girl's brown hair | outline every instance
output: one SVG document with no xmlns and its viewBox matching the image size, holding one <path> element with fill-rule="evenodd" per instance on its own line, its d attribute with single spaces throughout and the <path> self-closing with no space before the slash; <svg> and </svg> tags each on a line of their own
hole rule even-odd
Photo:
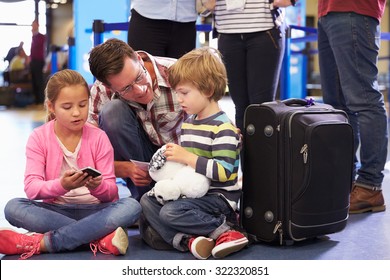
<svg viewBox="0 0 390 280">
<path fill-rule="evenodd" d="M 88 85 L 86 81 L 81 74 L 76 71 L 67 69 L 57 72 L 51 76 L 48 81 L 45 90 L 45 104 L 47 112 L 46 121 L 49 121 L 55 118 L 54 113 L 50 112 L 47 107 L 47 101 L 49 101 L 53 104 L 55 103 L 61 90 L 66 87 L 70 86 L 79 85 L 84 86 L 87 90 L 89 97 L 90 93 Z"/>
</svg>

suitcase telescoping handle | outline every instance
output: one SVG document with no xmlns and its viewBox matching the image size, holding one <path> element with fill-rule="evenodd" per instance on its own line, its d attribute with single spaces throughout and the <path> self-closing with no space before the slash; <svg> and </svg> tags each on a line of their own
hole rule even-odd
<svg viewBox="0 0 390 280">
<path fill-rule="evenodd" d="M 312 98 L 308 99 L 290 98 L 291 99 L 282 100 L 281 102 L 285 104 L 287 106 L 294 107 L 298 107 L 302 106 L 307 107 L 313 106 L 315 104 L 313 99 Z"/>
</svg>

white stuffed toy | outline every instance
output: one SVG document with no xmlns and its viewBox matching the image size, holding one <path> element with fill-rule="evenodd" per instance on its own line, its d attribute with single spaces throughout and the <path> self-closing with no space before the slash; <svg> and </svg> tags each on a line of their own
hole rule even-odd
<svg viewBox="0 0 390 280">
<path fill-rule="evenodd" d="M 162 204 L 169 201 L 178 199 L 179 197 L 196 198 L 204 196 L 208 191 L 210 184 L 210 180 L 205 176 L 195 172 L 194 168 L 184 164 L 168 161 L 164 155 L 166 148 L 164 144 L 153 156 L 149 165 L 149 173 L 151 177 L 156 183 L 153 189 L 147 193 L 150 196 L 155 196 L 158 201 Z"/>
</svg>

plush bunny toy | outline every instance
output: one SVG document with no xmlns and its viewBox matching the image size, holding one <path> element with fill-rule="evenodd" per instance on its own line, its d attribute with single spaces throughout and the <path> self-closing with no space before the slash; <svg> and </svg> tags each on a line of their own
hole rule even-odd
<svg viewBox="0 0 390 280">
<path fill-rule="evenodd" d="M 169 201 L 178 199 L 179 197 L 196 198 L 200 197 L 206 194 L 210 185 L 210 180 L 205 176 L 196 172 L 192 167 L 179 163 L 166 160 L 164 154 L 166 147 L 164 144 L 153 156 L 149 165 L 149 173 L 151 177 L 156 183 L 153 189 L 147 193 L 150 196 L 155 196 L 158 201 L 162 204 Z"/>
</svg>

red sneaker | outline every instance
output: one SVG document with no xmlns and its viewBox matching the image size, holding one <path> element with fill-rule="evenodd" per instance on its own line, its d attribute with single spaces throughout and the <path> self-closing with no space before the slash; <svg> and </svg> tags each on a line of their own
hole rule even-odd
<svg viewBox="0 0 390 280">
<path fill-rule="evenodd" d="M 30 257 L 35 254 L 40 254 L 40 243 L 43 237 L 43 234 L 36 233 L 22 234 L 10 229 L 2 229 L 0 232 L 0 253 L 8 255 L 12 255 L 21 254 L 20 259 L 26 259 Z"/>
<path fill-rule="evenodd" d="M 212 254 L 214 258 L 222 258 L 230 254 L 238 251 L 245 247 L 248 243 L 248 239 L 241 233 L 240 232 L 231 230 L 224 233 L 219 236 L 216 242 L 216 246 L 212 249 Z"/>
<path fill-rule="evenodd" d="M 98 250 L 103 254 L 107 254 L 120 255 L 120 254 L 125 255 L 128 247 L 128 236 L 126 232 L 120 227 L 118 227 L 115 231 L 108 235 L 97 241 L 93 242 L 90 243 L 90 247 L 95 256 Z"/>
<path fill-rule="evenodd" d="M 208 258 L 211 254 L 211 252 L 215 244 L 214 240 L 210 238 L 208 238 L 201 236 L 199 236 L 195 238 L 192 238 L 189 240 L 188 247 L 191 252 L 197 259 L 201 259 L 204 260 Z"/>
</svg>

